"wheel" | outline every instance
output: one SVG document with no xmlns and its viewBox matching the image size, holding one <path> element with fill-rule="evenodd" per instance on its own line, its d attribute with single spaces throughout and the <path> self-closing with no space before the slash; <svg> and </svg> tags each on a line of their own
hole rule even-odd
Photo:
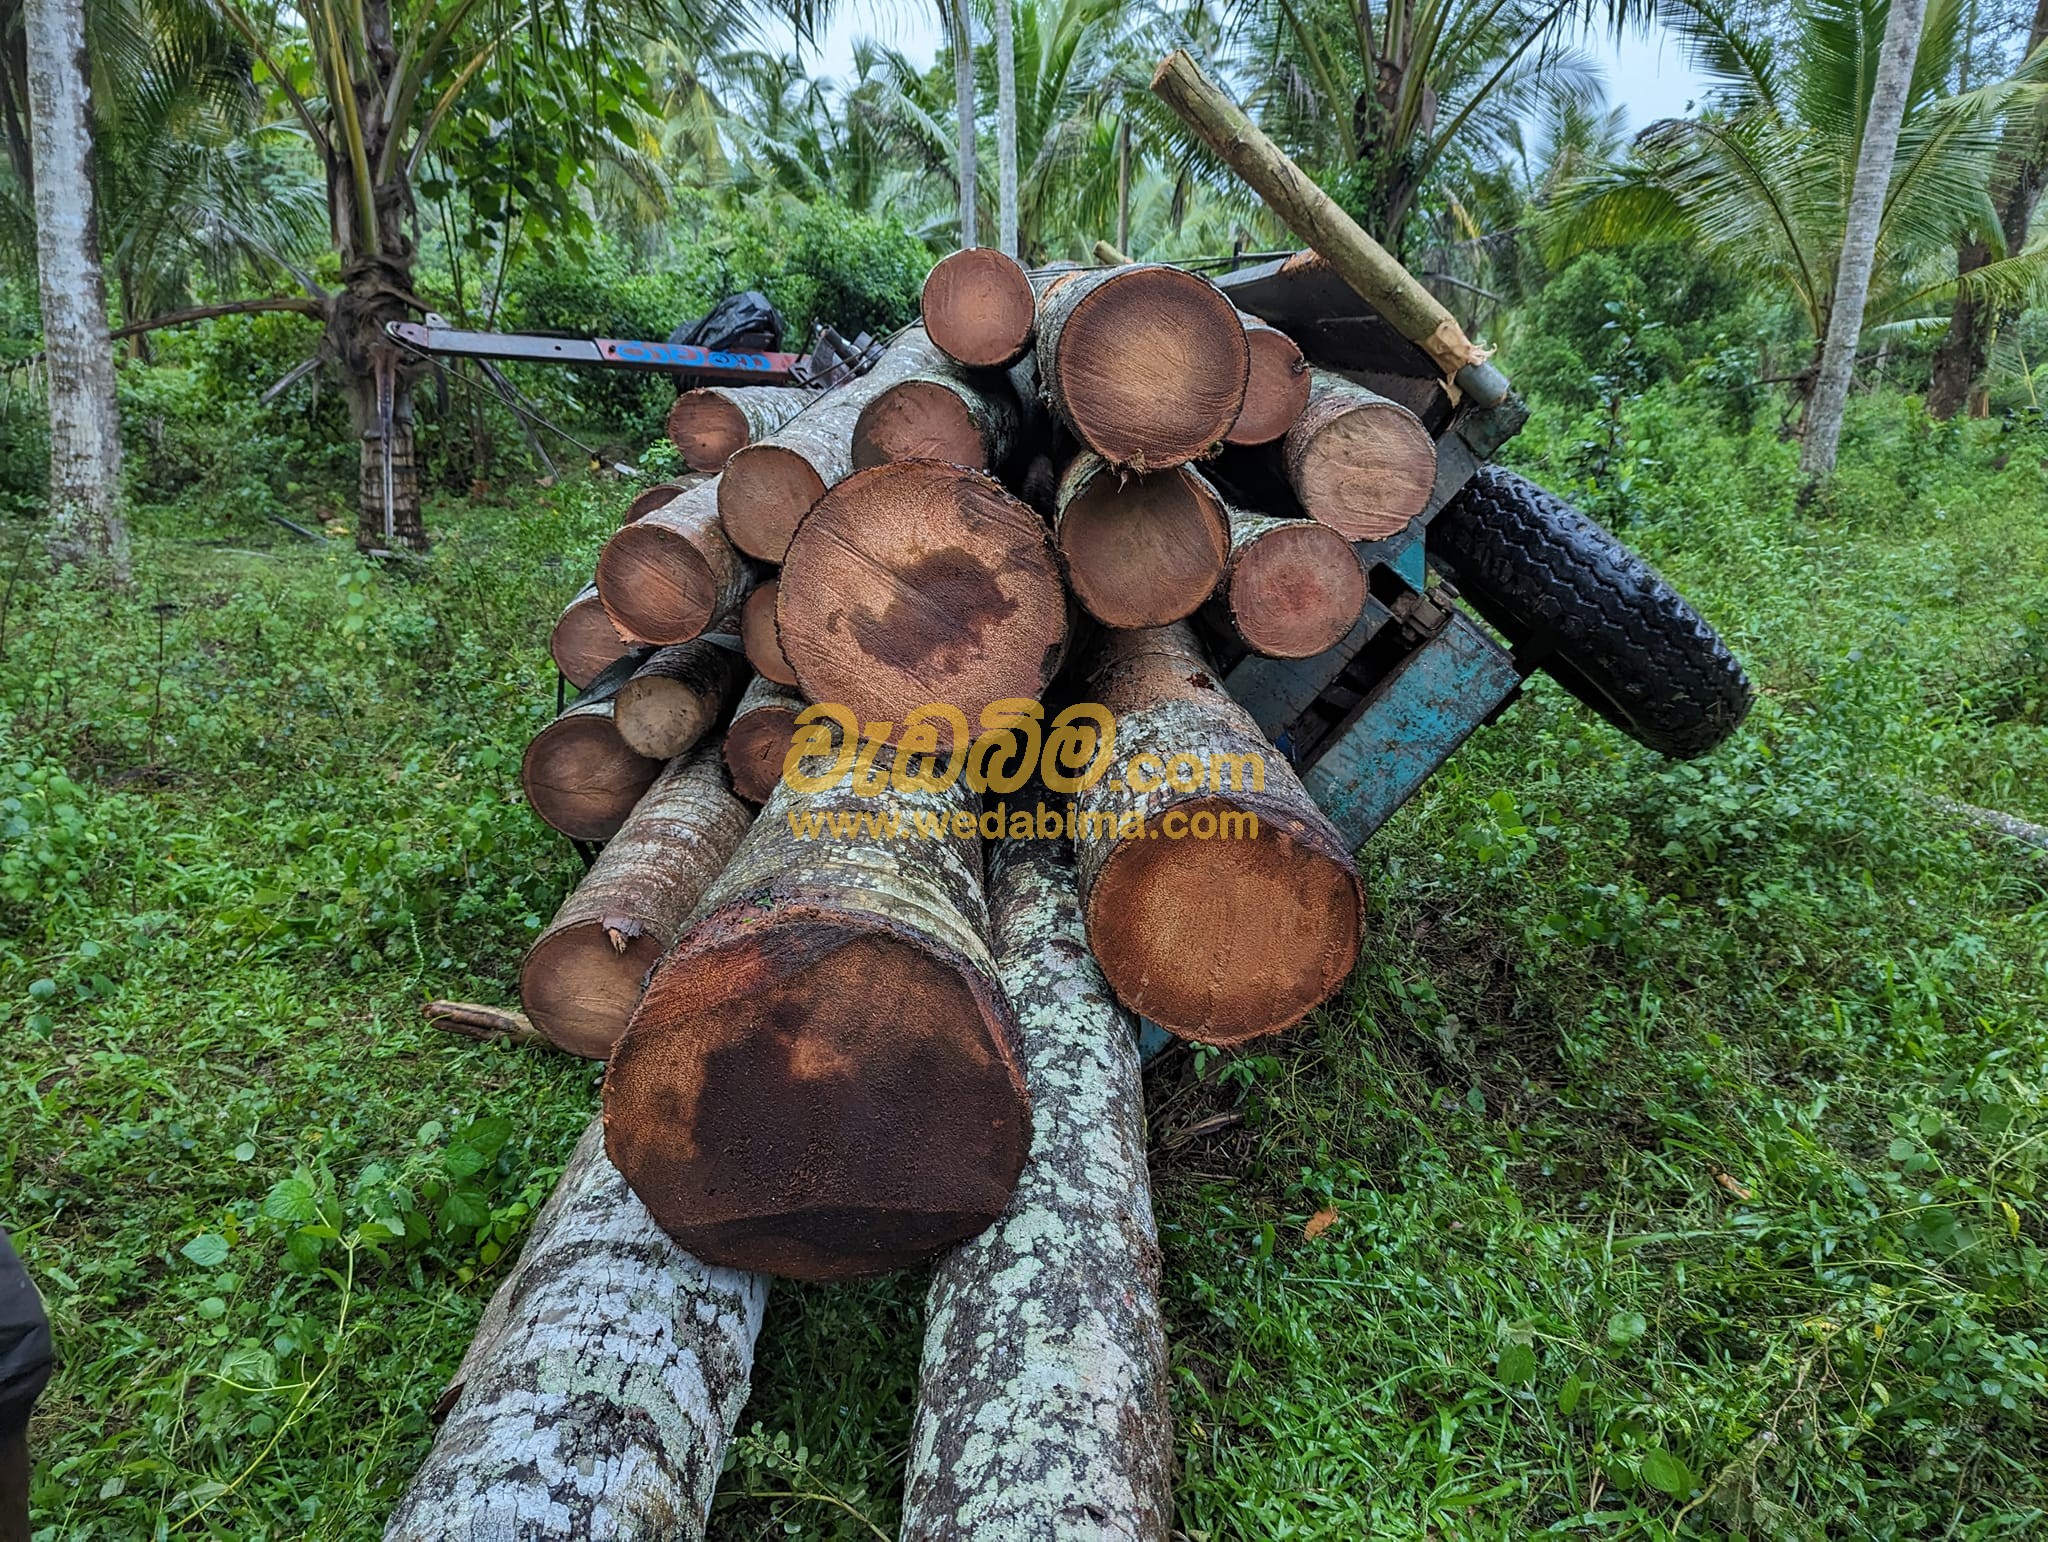
<svg viewBox="0 0 2048 1542">
<path fill-rule="evenodd" d="M 1702 756 L 1725 740 L 1746 716 L 1754 696 L 1743 670 L 1711 627 L 1644 560 L 1571 505 L 1513 472 L 1484 466 L 1428 527 L 1428 554 L 1486 620 L 1579 700 L 1643 745 L 1680 759 Z"/>
</svg>

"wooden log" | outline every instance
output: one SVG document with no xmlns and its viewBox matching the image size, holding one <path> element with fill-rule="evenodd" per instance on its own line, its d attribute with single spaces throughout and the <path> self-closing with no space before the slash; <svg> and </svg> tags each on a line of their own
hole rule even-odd
<svg viewBox="0 0 2048 1542">
<path fill-rule="evenodd" d="M 1062 841 L 1009 839 L 991 849 L 988 881 L 1000 978 L 1017 1017 L 1033 1124 L 1030 1152 L 1010 1203 L 995 1225 L 942 1258 L 933 1268 L 900 1535 L 908 1542 L 1014 1537 L 1059 1542 L 1163 1542 L 1171 1534 L 1174 1428 L 1168 1402 L 1168 1362 L 1158 1300 L 1161 1261 L 1150 1198 L 1135 1024 L 1118 1006 L 1090 953 L 1075 896 L 1076 873 Z"/>
<path fill-rule="evenodd" d="M 904 461 L 856 473 L 820 500 L 790 542 L 777 597 L 777 630 L 781 646 L 808 700 L 847 705 L 862 721 L 901 724 L 913 709 L 933 702 L 955 706 L 974 724 L 983 708 L 997 699 L 1040 696 L 1063 660 L 1067 618 L 1065 594 L 1049 534 L 1040 516 L 982 472 L 932 462 Z"/>
<path fill-rule="evenodd" d="M 751 812 L 726 787 L 717 743 L 711 743 L 673 761 L 653 783 L 527 953 L 520 974 L 521 999 L 531 1022 L 561 1049 L 593 1059 L 606 1059 L 624 1029 L 650 971 L 682 930 L 686 919 L 730 858 L 751 821 Z"/>
<path fill-rule="evenodd" d="M 775 612 L 780 580 L 770 578 L 758 584 L 743 604 L 740 615 L 740 634 L 747 661 L 761 677 L 778 684 L 794 687 L 797 678 L 783 653 L 776 631 Z"/>
<path fill-rule="evenodd" d="M 622 526 L 634 523 L 655 510 L 665 507 L 688 490 L 691 484 L 683 482 L 664 482 L 652 485 L 638 493 L 631 499 L 621 522 Z"/>
<path fill-rule="evenodd" d="M 735 790 L 739 796 L 759 805 L 766 802 L 779 781 L 794 736 L 796 715 L 807 704 L 797 691 L 757 675 L 741 697 L 723 740 L 723 756 Z"/>
<path fill-rule="evenodd" d="M 1092 254 L 1097 264 L 1108 266 L 1118 266 L 1130 264 L 1134 259 L 1106 240 L 1097 240 L 1092 246 Z"/>
<path fill-rule="evenodd" d="M 1047 403 L 1078 438 L 1117 468 L 1141 473 L 1165 469 L 1207 454 L 1223 440 L 1244 407 L 1250 359 L 1248 344 L 1233 307 L 1207 280 L 1179 268 L 1143 264 L 1066 274 L 1046 287 L 1040 299 L 1036 357 Z"/>
<path fill-rule="evenodd" d="M 471 1542 L 483 1538 L 608 1538 L 618 1542 L 694 1542 L 702 1537 L 728 1442 L 749 1393 L 753 1356 L 769 1289 L 764 1277 L 700 1263 L 664 1235 L 605 1155 L 601 1122 L 593 1119 L 537 1221 L 516 1266 L 494 1295 L 442 1405 L 447 1414 L 426 1461 L 389 1519 L 384 1542 Z"/>
<path fill-rule="evenodd" d="M 503 1040 L 522 1045 L 553 1045 L 547 1036 L 536 1028 L 525 1014 L 478 1003 L 431 1000 L 423 1008 L 429 1025 L 439 1030 L 488 1042 Z"/>
<path fill-rule="evenodd" d="M 824 395 L 773 434 L 733 454 L 719 483 L 718 507 L 727 535 L 742 552 L 763 561 L 781 563 L 797 525 L 824 493 L 853 473 L 852 444 L 856 422 L 869 402 L 899 380 L 944 369 L 946 359 L 919 328 L 909 328 L 895 339 L 868 373 Z"/>
<path fill-rule="evenodd" d="M 932 343 L 956 362 L 974 368 L 998 368 L 1012 364 L 1031 347 L 1036 327 L 1036 305 L 1029 280 L 1019 264 L 999 249 L 979 247 L 957 251 L 933 266 L 923 287 L 920 304 L 922 320 Z"/>
<path fill-rule="evenodd" d="M 668 437 L 688 465 L 699 472 L 718 473 L 736 451 L 776 431 L 817 398 L 817 393 L 798 387 L 750 386 L 704 386 L 680 393 L 665 420 Z"/>
<path fill-rule="evenodd" d="M 606 667 L 632 650 L 632 644 L 621 638 L 604 610 L 594 581 L 578 592 L 561 613 L 550 634 L 549 651 L 560 673 L 580 692 Z"/>
<path fill-rule="evenodd" d="M 1368 576 L 1355 548 L 1333 528 L 1312 520 L 1277 518 L 1230 507 L 1231 548 L 1226 583 L 1226 606 L 1231 626 L 1251 651 L 1273 658 L 1308 658 L 1338 645 L 1350 631 L 1366 602 Z"/>
<path fill-rule="evenodd" d="M 1019 406 L 1008 379 L 998 373 L 971 380 L 964 371 L 948 368 L 907 377 L 884 389 L 863 407 L 853 431 L 852 456 L 855 469 L 866 469 L 897 460 L 920 458 L 994 471 L 1007 461 L 1018 440 Z"/>
<path fill-rule="evenodd" d="M 1090 614 L 1109 627 L 1134 628 L 1163 625 L 1191 615 L 1216 591 L 1224 575 L 1230 540 L 1226 506 L 1208 482 L 1191 468 L 1179 467 L 1130 478 L 1119 477 L 1101 456 L 1085 450 L 1066 467 L 1055 498 L 1054 528 L 1056 544 L 1075 595 Z"/>
<path fill-rule="evenodd" d="M 1311 382 L 1308 367 L 1298 346 L 1284 333 L 1246 313 L 1239 313 L 1251 355 L 1245 406 L 1225 439 L 1229 444 L 1247 446 L 1266 444 L 1281 439 L 1299 418 L 1309 401 Z"/>
<path fill-rule="evenodd" d="M 727 704 L 735 698 L 743 661 L 735 651 L 702 638 L 653 651 L 620 688 L 615 701 L 614 722 L 627 745 L 638 753 L 663 761 L 684 753 L 710 732 Z"/>
<path fill-rule="evenodd" d="M 1078 793 L 1077 863 L 1090 944 L 1121 1002 L 1180 1036 L 1214 1044 L 1232 1044 L 1295 1024 L 1341 985 L 1356 961 L 1364 900 L 1350 850 L 1248 713 L 1227 696 L 1185 622 L 1171 627 L 1106 634 L 1091 677 L 1092 698 L 1115 715 L 1117 759 L 1126 770 Z"/>
<path fill-rule="evenodd" d="M 909 1265 L 982 1230 L 1004 1209 L 1029 1145 L 1030 1121 L 1010 1016 L 990 954 L 978 835 L 969 837 L 980 804 L 962 778 L 940 791 L 858 792 L 849 777 L 815 793 L 781 781 L 687 932 L 662 961 L 610 1062 L 604 1087 L 607 1151 L 666 1232 L 704 1260 L 811 1280 L 854 1278 Z M 895 819 L 927 833 L 901 838 L 849 830 L 861 819 Z M 812 817 L 827 823 L 808 839 L 798 833 Z M 826 755 L 803 763 L 813 774 L 831 765 Z"/>
<path fill-rule="evenodd" d="M 705 481 L 611 536 L 599 557 L 595 576 L 601 599 L 617 630 L 630 641 L 662 646 L 689 641 L 701 635 L 719 617 L 736 608 L 753 583 L 753 574 L 726 536 L 717 511 L 718 481 Z"/>
<path fill-rule="evenodd" d="M 1417 417 L 1400 404 L 1325 370 L 1311 369 L 1309 401 L 1281 444 L 1281 459 L 1286 476 L 1307 513 L 1351 540 L 1378 540 L 1399 532 L 1428 505 L 1436 474 L 1436 446 Z"/>
<path fill-rule="evenodd" d="M 638 658 L 629 654 L 608 667 L 530 742 L 522 760 L 521 781 L 529 804 L 543 821 L 574 840 L 603 841 L 615 834 L 640 797 L 661 771 L 661 762 L 635 753 L 620 736 L 613 716 L 617 692 L 637 666 Z"/>
</svg>

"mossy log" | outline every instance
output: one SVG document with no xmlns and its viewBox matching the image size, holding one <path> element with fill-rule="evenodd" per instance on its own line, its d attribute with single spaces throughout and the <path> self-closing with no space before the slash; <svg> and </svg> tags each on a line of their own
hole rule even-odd
<svg viewBox="0 0 2048 1542">
<path fill-rule="evenodd" d="M 905 459 L 928 459 L 995 472 L 1007 462 L 1018 442 L 1020 408 L 1008 377 L 997 372 L 971 378 L 966 371 L 949 367 L 913 375 L 890 385 L 865 405 L 855 424 L 851 453 L 856 470 Z"/>
<path fill-rule="evenodd" d="M 1127 770 L 1079 793 L 1078 871 L 1090 945 L 1121 1002 L 1181 1037 L 1216 1044 L 1234 1043 L 1296 1024 L 1343 983 L 1357 958 L 1364 898 L 1349 848 L 1248 713 L 1228 696 L 1185 622 L 1169 628 L 1106 633 L 1090 674 L 1090 694 L 1116 718 L 1116 758 Z"/>
<path fill-rule="evenodd" d="M 794 687 L 797 677 L 782 651 L 776 631 L 775 611 L 780 580 L 771 578 L 760 583 L 747 597 L 740 614 L 740 636 L 747 661 L 762 678 L 782 685 Z"/>
<path fill-rule="evenodd" d="M 388 1521 L 384 1542 L 476 1542 L 480 1539 L 610 1538 L 615 1542 L 693 1542 L 702 1537 L 728 1442 L 748 1396 L 754 1352 L 768 1293 L 767 1279 L 695 1260 L 663 1234 L 604 1154 L 601 1122 L 592 1120 L 511 1273 L 490 1301 L 473 1342 L 441 1404 L 447 1414 L 423 1466 Z"/>
<path fill-rule="evenodd" d="M 560 673 L 580 692 L 610 664 L 634 649 L 632 644 L 621 638 L 604 609 L 594 581 L 578 592 L 564 608 L 550 633 L 549 652 Z"/>
<path fill-rule="evenodd" d="M 1035 1542 L 1162 1542 L 1171 1534 L 1174 1427 L 1168 1403 L 1168 1361 L 1158 1302 L 1161 1260 L 1151 1205 L 1135 1024 L 1116 1002 L 1089 952 L 1076 898 L 1076 873 L 1064 842 L 1025 839 L 1000 841 L 989 852 L 988 885 L 1000 979 L 1016 1015 L 1033 1122 L 1030 1151 L 1009 1204 L 995 1225 L 940 1259 L 933 1269 L 900 1535 L 908 1542 L 1027 1538 Z"/>
<path fill-rule="evenodd" d="M 739 796 L 757 805 L 766 802 L 780 778 L 794 737 L 795 716 L 806 704 L 799 692 L 758 675 L 741 696 L 724 738 L 723 755 L 733 786 Z"/>
<path fill-rule="evenodd" d="M 715 619 L 735 610 L 754 582 L 754 572 L 727 538 L 717 512 L 718 480 L 705 481 L 612 535 L 598 558 L 596 580 L 603 604 L 618 631 L 631 641 L 660 646 L 690 641 L 710 628 Z"/>
<path fill-rule="evenodd" d="M 974 368 L 1000 368 L 1014 363 L 1029 350 L 1036 332 L 1036 306 L 1031 284 L 1021 265 L 998 248 L 979 247 L 957 250 L 930 269 L 921 294 L 921 317 L 932 343 L 956 362 Z"/>
<path fill-rule="evenodd" d="M 1427 505 L 1436 477 L 1436 447 L 1419 419 L 1404 406 L 1329 371 L 1311 369 L 1309 401 L 1281 443 L 1281 457 L 1286 476 L 1307 513 L 1351 540 L 1378 540 L 1400 532 Z"/>
<path fill-rule="evenodd" d="M 621 686 L 615 700 L 614 721 L 626 745 L 642 755 L 665 760 L 685 752 L 710 732 L 726 707 L 736 696 L 743 661 L 734 650 L 702 638 L 654 650 Z"/>
<path fill-rule="evenodd" d="M 1367 594 L 1367 574 L 1355 547 L 1333 528 L 1313 520 L 1273 517 L 1233 507 L 1229 509 L 1231 544 L 1225 595 L 1230 625 L 1251 651 L 1273 658 L 1307 658 L 1326 651 L 1344 640 L 1363 610 Z"/>
<path fill-rule="evenodd" d="M 530 742 L 522 760 L 521 780 L 529 804 L 543 821 L 574 840 L 604 841 L 616 833 L 637 801 L 662 770 L 662 762 L 636 753 L 619 734 L 613 715 L 617 692 L 638 665 L 639 655 L 626 655 L 608 667 Z"/>
<path fill-rule="evenodd" d="M 797 387 L 755 386 L 704 386 L 680 393 L 666 418 L 668 439 L 694 471 L 712 473 L 720 471 L 736 451 L 776 431 L 819 397 L 817 392 Z"/>
<path fill-rule="evenodd" d="M 1139 476 L 1119 476 L 1100 455 L 1084 450 L 1065 468 L 1055 498 L 1054 529 L 1057 548 L 1074 594 L 1088 613 L 1109 627 L 1136 628 L 1164 625 L 1191 615 L 1216 591 L 1224 575 L 1230 537 L 1226 507 L 1212 486 L 1191 468 L 1179 467 Z"/>
</svg>

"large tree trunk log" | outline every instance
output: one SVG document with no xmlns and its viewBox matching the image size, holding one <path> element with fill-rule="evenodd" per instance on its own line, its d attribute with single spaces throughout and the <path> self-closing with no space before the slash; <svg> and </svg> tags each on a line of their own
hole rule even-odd
<svg viewBox="0 0 2048 1542">
<path fill-rule="evenodd" d="M 1024 270 L 1012 257 L 995 248 L 971 247 L 949 255 L 930 270 L 921 295 L 922 320 L 932 343 L 954 361 L 972 368 L 1001 368 L 1016 362 L 1031 346 L 1036 330 L 1036 301 Z"/>
<path fill-rule="evenodd" d="M 849 706 L 861 720 L 901 723 L 913 709 L 933 702 L 958 707 L 972 724 L 993 700 L 1041 695 L 1063 659 L 1067 619 L 1066 599 L 1050 537 L 1040 517 L 984 473 L 912 460 L 854 474 L 820 501 L 792 540 L 780 578 L 776 615 L 779 640 L 807 699 Z"/>
<path fill-rule="evenodd" d="M 680 393 L 667 416 L 666 429 L 670 441 L 693 470 L 717 473 L 739 449 L 773 433 L 818 398 L 816 392 L 796 387 L 750 386 L 707 386 Z"/>
<path fill-rule="evenodd" d="M 724 760 L 737 795 L 759 805 L 766 802 L 779 782 L 794 737 L 796 716 L 806 704 L 799 692 L 759 676 L 751 682 L 740 699 L 724 739 Z"/>
<path fill-rule="evenodd" d="M 1436 447 L 1418 418 L 1403 406 L 1332 373 L 1312 369 L 1309 401 L 1283 440 L 1281 454 L 1284 471 L 1307 513 L 1351 540 L 1378 540 L 1397 533 L 1425 508 L 1435 483 Z"/>
<path fill-rule="evenodd" d="M 606 1059 L 625 1027 L 648 976 L 733 853 L 751 821 L 751 811 L 726 788 L 716 742 L 672 762 L 649 789 L 523 959 L 520 978 L 521 999 L 530 1021 L 560 1049 L 594 1059 Z"/>
<path fill-rule="evenodd" d="M 1208 453 L 1224 439 L 1244 406 L 1250 359 L 1248 343 L 1233 306 L 1205 279 L 1179 269 L 1151 264 L 1065 274 L 1046 285 L 1040 298 L 1036 358 L 1047 402 L 1080 440 L 1118 468 L 1141 473 L 1169 468 Z"/>
<path fill-rule="evenodd" d="M 1286 334 L 1250 315 L 1240 312 L 1251 359 L 1244 408 L 1225 439 L 1228 444 L 1243 446 L 1261 445 L 1282 439 L 1308 405 L 1311 386 L 1309 369 L 1298 346 Z"/>
<path fill-rule="evenodd" d="M 886 388 L 862 409 L 853 431 L 852 456 L 856 469 L 866 469 L 896 460 L 922 458 L 994 472 L 1007 461 L 1017 442 L 1020 412 L 1015 394 L 1005 376 L 990 374 L 976 381 L 950 367 L 906 378 Z"/>
<path fill-rule="evenodd" d="M 740 635 L 747 660 L 762 678 L 784 686 L 796 686 L 796 676 L 783 653 L 777 636 L 775 614 L 779 585 L 779 579 L 768 579 L 757 585 L 744 602 L 740 616 Z"/>
<path fill-rule="evenodd" d="M 615 701 L 614 721 L 628 748 L 652 758 L 665 760 L 685 752 L 710 732 L 727 703 L 733 700 L 743 662 L 733 650 L 702 638 L 654 651 L 620 688 Z"/>
<path fill-rule="evenodd" d="M 622 526 L 634 523 L 658 509 L 664 508 L 688 491 L 695 483 L 664 482 L 651 485 L 635 494 L 630 501 L 620 522 Z"/>
<path fill-rule="evenodd" d="M 579 691 L 587 687 L 606 667 L 632 650 L 632 645 L 621 638 L 603 608 L 595 583 L 582 588 L 563 610 L 550 634 L 549 651 L 560 673 Z"/>
<path fill-rule="evenodd" d="M 918 327 L 900 334 L 868 373 L 824 395 L 772 435 L 733 454 L 721 479 L 717 505 L 728 536 L 739 549 L 762 561 L 781 563 L 798 522 L 827 491 L 855 471 L 852 453 L 854 429 L 862 410 L 888 387 L 909 376 L 943 371 L 946 360 Z"/>
<path fill-rule="evenodd" d="M 1215 592 L 1224 575 L 1230 537 L 1225 505 L 1212 486 L 1191 468 L 1179 467 L 1127 479 L 1116 474 L 1102 457 L 1085 450 L 1068 465 L 1056 493 L 1054 525 L 1057 546 L 1075 595 L 1091 615 L 1108 627 L 1137 628 L 1164 625 L 1191 615 Z"/>
<path fill-rule="evenodd" d="M 978 837 L 960 837 L 955 821 L 972 830 L 979 802 L 960 780 L 944 790 L 861 795 L 850 777 L 810 794 L 781 782 L 687 933 L 662 962 L 610 1063 L 604 1088 L 607 1150 L 665 1230 L 705 1260 L 806 1279 L 846 1279 L 910 1265 L 983 1229 L 1005 1206 L 1028 1147 L 1030 1121 L 1009 1012 L 990 956 Z M 844 831 L 859 820 L 894 819 L 923 832 L 903 838 Z M 796 832 L 813 816 L 829 823 L 806 839 Z M 804 763 L 814 773 L 832 765 L 823 755 Z"/>
<path fill-rule="evenodd" d="M 1161 1263 L 1150 1199 L 1135 1025 L 1117 1005 L 1089 951 L 1075 896 L 1076 873 L 1061 841 L 1011 839 L 992 848 L 989 887 L 1000 976 L 1017 1018 L 1034 1123 L 1030 1152 L 1009 1205 L 994 1226 L 941 1259 L 933 1272 L 900 1535 L 908 1542 L 957 1542 L 1012 1537 L 1040 1542 L 1164 1542 L 1171 1532 L 1174 1428 L 1168 1402 L 1168 1361 L 1157 1301 Z"/>
<path fill-rule="evenodd" d="M 600 554 L 595 577 L 603 604 L 620 633 L 630 640 L 657 645 L 685 642 L 700 636 L 718 618 L 735 609 L 752 585 L 754 576 L 724 533 L 717 511 L 718 483 L 701 483 L 613 534 Z"/>
<path fill-rule="evenodd" d="M 493 1298 L 444 1402 L 448 1415 L 420 1472 L 389 1520 L 384 1542 L 457 1542 L 605 1538 L 618 1542 L 692 1542 L 702 1536 L 730 1436 L 749 1393 L 754 1347 L 764 1314 L 769 1282 L 760 1276 L 704 1265 L 665 1237 L 604 1154 L 601 1122 L 593 1120 L 512 1271 Z"/>
<path fill-rule="evenodd" d="M 1231 544 L 1225 599 L 1231 625 L 1250 650 L 1272 658 L 1307 658 L 1337 646 L 1354 626 L 1367 598 L 1367 574 L 1355 548 L 1333 528 L 1313 520 L 1275 518 L 1230 507 Z"/>
<path fill-rule="evenodd" d="M 1341 985 L 1356 960 L 1364 899 L 1350 851 L 1252 718 L 1225 693 L 1185 623 L 1149 631 L 1107 633 L 1092 675 L 1092 698 L 1114 713 L 1124 787 L 1112 776 L 1079 794 L 1078 866 L 1090 944 L 1120 1000 L 1179 1036 L 1217 1044 L 1234 1043 L 1295 1024 Z M 1163 777 L 1156 788 L 1142 789 L 1137 758 L 1147 756 L 1142 780 Z"/>
<path fill-rule="evenodd" d="M 662 762 L 635 753 L 620 736 L 613 717 L 617 692 L 638 664 L 638 657 L 629 654 L 609 666 L 529 743 L 522 762 L 522 784 L 529 804 L 543 821 L 574 840 L 604 841 L 616 833 L 635 804 L 662 769 Z"/>
</svg>

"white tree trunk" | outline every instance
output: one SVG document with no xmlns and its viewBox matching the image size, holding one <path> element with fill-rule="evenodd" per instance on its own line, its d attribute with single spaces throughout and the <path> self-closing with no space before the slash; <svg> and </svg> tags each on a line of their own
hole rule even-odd
<svg viewBox="0 0 2048 1542">
<path fill-rule="evenodd" d="M 56 565 L 99 560 L 109 561 L 118 582 L 129 580 L 128 533 L 119 511 L 121 457 L 114 371 L 97 234 L 82 0 L 27 0 L 24 13 L 39 275 L 51 433 L 49 552 Z"/>
<path fill-rule="evenodd" d="M 1924 19 L 1925 0 L 1892 0 L 1856 168 L 1819 374 L 1805 420 L 1801 470 L 1812 481 L 1827 477 L 1834 468 L 1890 179 Z"/>
<path fill-rule="evenodd" d="M 753 1353 L 769 1289 L 764 1277 L 701 1264 L 664 1235 L 603 1153 L 601 1119 L 591 1121 L 515 1268 L 486 1309 L 475 1338 L 442 1403 L 449 1411 L 428 1458 L 388 1523 L 384 1542 L 531 1542 L 602 1537 L 617 1542 L 688 1542 L 701 1538 L 731 1432 L 749 1393 Z"/>
<path fill-rule="evenodd" d="M 993 33 L 998 86 L 997 143 L 999 174 L 999 206 L 997 246 L 1008 255 L 1021 260 L 1019 213 L 1016 83 L 1011 0 L 994 0 Z"/>
<path fill-rule="evenodd" d="M 978 180 L 976 160 L 976 126 L 971 19 L 968 0 L 940 0 L 949 26 L 954 67 L 956 98 L 956 155 L 959 195 L 959 245 L 964 248 L 978 245 L 976 199 Z"/>
</svg>

